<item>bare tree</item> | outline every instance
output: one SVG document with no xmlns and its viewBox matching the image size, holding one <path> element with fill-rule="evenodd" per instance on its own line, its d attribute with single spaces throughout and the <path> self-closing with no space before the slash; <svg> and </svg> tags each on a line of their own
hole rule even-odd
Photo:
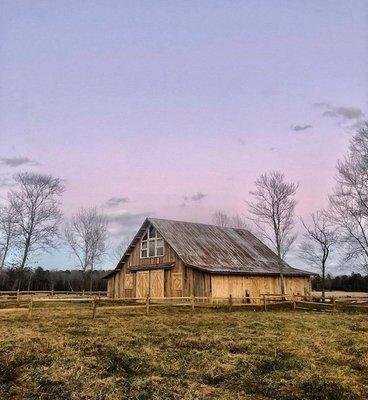
<svg viewBox="0 0 368 400">
<path fill-rule="evenodd" d="M 331 249 L 337 242 L 337 236 L 335 227 L 331 223 L 325 212 L 319 210 L 316 214 L 311 214 L 311 225 L 307 225 L 303 219 L 301 219 L 302 224 L 305 229 L 304 238 L 305 240 L 302 244 L 299 251 L 299 255 L 311 264 L 317 267 L 321 270 L 322 278 L 322 297 L 325 298 L 325 287 L 326 267 L 328 259 L 331 253 Z"/>
<path fill-rule="evenodd" d="M 223 211 L 219 210 L 212 215 L 212 222 L 216 225 L 222 227 L 229 227 L 231 222 L 231 218 Z"/>
<path fill-rule="evenodd" d="M 60 179 L 52 176 L 26 172 L 17 174 L 14 178 L 19 188 L 12 190 L 9 194 L 9 203 L 16 216 L 16 224 L 18 235 L 17 242 L 22 254 L 20 266 L 20 270 L 24 269 L 29 255 L 32 251 L 36 251 L 41 249 L 46 250 L 51 247 L 55 247 L 55 240 L 58 233 L 58 229 L 62 216 L 60 209 L 60 197 L 64 191 L 64 187 Z"/>
<path fill-rule="evenodd" d="M 355 134 L 351 141 L 349 151 L 347 155 L 343 161 L 338 162 L 337 169 L 336 186 L 333 193 L 330 197 L 330 209 L 329 216 L 338 229 L 339 237 L 341 243 L 345 250 L 344 262 L 350 262 L 368 272 L 368 122 Z"/>
<path fill-rule="evenodd" d="M 245 229 L 247 228 L 247 224 L 244 218 L 243 218 L 238 214 L 232 215 L 234 216 L 229 216 L 226 212 L 219 210 L 212 215 L 212 222 L 216 225 L 222 227 L 228 227 L 241 229 Z"/>
<path fill-rule="evenodd" d="M 232 228 L 243 229 L 248 229 L 248 226 L 246 220 L 238 214 L 236 214 L 232 216 L 231 221 L 231 226 Z"/>
<path fill-rule="evenodd" d="M 85 281 L 87 269 L 90 271 L 90 290 L 92 290 L 92 284 L 93 272 L 97 262 L 101 261 L 106 252 L 107 230 L 107 221 L 106 217 L 98 212 L 96 207 L 88 209 L 80 209 L 70 220 L 65 229 L 65 239 L 77 261 L 84 275 L 84 281 Z"/>
<path fill-rule="evenodd" d="M 294 197 L 298 188 L 298 184 L 285 182 L 283 173 L 273 172 L 263 174 L 255 181 L 256 191 L 250 191 L 253 201 L 247 202 L 250 215 L 249 218 L 253 223 L 258 233 L 272 245 L 276 252 L 278 257 L 278 264 L 281 281 L 281 290 L 284 295 L 285 292 L 285 284 L 283 270 L 283 262 L 286 255 L 295 240 L 296 236 L 293 232 L 295 224 L 295 209 L 297 202 Z"/>
<path fill-rule="evenodd" d="M 121 259 L 123 255 L 133 238 L 132 236 L 127 236 L 116 246 L 113 249 L 111 253 L 111 258 L 113 262 L 119 262 Z"/>
<path fill-rule="evenodd" d="M 7 256 L 12 247 L 15 245 L 16 231 L 16 215 L 12 207 L 8 206 L 0 208 L 0 251 L 1 249 L 0 258 L 0 272 L 4 267 Z"/>
</svg>

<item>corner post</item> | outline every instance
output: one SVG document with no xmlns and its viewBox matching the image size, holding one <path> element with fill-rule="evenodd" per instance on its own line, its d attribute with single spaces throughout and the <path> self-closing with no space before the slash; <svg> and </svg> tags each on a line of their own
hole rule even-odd
<svg viewBox="0 0 368 400">
<path fill-rule="evenodd" d="M 232 311 L 233 301 L 232 294 L 230 294 L 229 297 L 229 311 Z"/>
<path fill-rule="evenodd" d="M 149 315 L 150 311 L 150 298 L 148 294 L 147 293 L 146 300 L 146 315 Z"/>
<path fill-rule="evenodd" d="M 264 311 L 267 311 L 267 309 L 266 296 L 267 295 L 263 294 L 263 307 Z"/>
</svg>

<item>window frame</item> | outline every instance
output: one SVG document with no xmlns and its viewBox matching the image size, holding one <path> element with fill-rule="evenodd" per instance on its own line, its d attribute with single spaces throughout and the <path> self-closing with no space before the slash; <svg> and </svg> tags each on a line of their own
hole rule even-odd
<svg viewBox="0 0 368 400">
<path fill-rule="evenodd" d="M 143 259 L 157 257 L 163 257 L 165 252 L 165 244 L 164 240 L 162 236 L 157 230 L 157 229 L 151 226 L 144 232 L 144 233 L 140 241 L 140 258 Z M 154 255 L 150 255 L 150 244 L 153 243 L 154 249 Z M 155 235 L 151 237 L 150 232 L 153 228 Z M 159 249 L 161 253 L 161 248 L 162 250 L 162 254 L 157 254 Z M 160 241 L 163 245 L 157 246 Z M 143 238 L 147 238 L 144 241 Z M 145 252 L 145 256 L 142 254 Z"/>
</svg>

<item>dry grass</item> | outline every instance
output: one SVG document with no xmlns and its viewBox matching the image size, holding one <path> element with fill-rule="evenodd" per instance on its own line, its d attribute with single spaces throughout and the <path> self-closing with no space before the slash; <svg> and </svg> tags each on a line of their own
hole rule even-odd
<svg viewBox="0 0 368 400">
<path fill-rule="evenodd" d="M 343 313 L 333 314 L 307 312 L 275 311 L 264 312 L 236 311 L 229 313 L 219 310 L 197 310 L 193 313 L 186 309 L 153 309 L 149 318 L 140 310 L 109 310 L 93 321 L 86 305 L 73 304 L 68 306 L 53 305 L 45 309 L 35 309 L 33 319 L 28 321 L 24 312 L 11 313 L 0 310 L 0 399 L 89 399 L 166 399 L 272 399 L 299 400 L 306 399 L 325 400 L 368 399 L 368 315 Z"/>
</svg>

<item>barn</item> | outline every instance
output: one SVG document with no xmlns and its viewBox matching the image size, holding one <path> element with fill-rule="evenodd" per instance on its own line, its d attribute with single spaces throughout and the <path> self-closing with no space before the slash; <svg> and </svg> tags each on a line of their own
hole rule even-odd
<svg viewBox="0 0 368 400">
<path fill-rule="evenodd" d="M 274 252 L 247 230 L 187 222 L 152 218 L 147 218 L 142 225 L 114 270 L 107 275 L 108 283 L 108 296 L 112 298 L 144 298 L 148 295 L 152 298 L 197 296 L 202 297 L 227 297 L 231 295 L 238 298 L 256 297 L 268 293 L 281 293 L 281 281 L 277 257 Z M 286 293 L 306 295 L 310 294 L 312 273 L 291 267 L 288 263 L 283 263 L 283 272 L 285 281 Z"/>
</svg>

